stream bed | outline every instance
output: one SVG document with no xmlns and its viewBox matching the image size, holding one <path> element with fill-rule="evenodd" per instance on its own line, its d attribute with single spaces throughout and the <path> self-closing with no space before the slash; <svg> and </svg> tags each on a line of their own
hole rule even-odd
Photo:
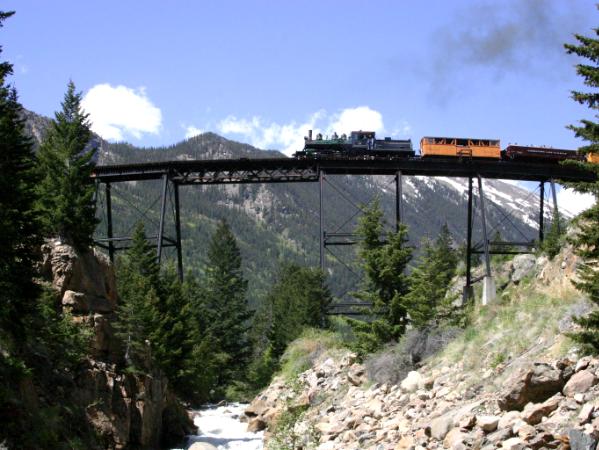
<svg viewBox="0 0 599 450">
<path fill-rule="evenodd" d="M 243 412 L 248 405 L 246 404 L 232 403 L 224 406 L 213 406 L 195 411 L 194 423 L 198 428 L 198 434 L 194 436 L 190 436 L 186 448 L 190 448 L 195 442 L 202 442 L 211 444 L 219 450 L 263 450 L 263 432 L 253 433 L 247 431 L 247 422 L 241 422 L 239 419 L 243 416 Z"/>
</svg>

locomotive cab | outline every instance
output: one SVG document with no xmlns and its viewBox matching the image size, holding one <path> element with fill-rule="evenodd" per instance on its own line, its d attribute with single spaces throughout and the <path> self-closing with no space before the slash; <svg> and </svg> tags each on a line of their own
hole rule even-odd
<svg viewBox="0 0 599 450">
<path fill-rule="evenodd" d="M 352 131 L 349 138 L 350 142 L 354 145 L 367 145 L 369 139 L 375 139 L 375 131 L 359 131 Z"/>
</svg>

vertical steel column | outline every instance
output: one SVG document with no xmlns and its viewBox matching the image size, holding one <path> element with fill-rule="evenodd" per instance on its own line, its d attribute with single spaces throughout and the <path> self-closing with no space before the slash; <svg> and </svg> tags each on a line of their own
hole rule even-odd
<svg viewBox="0 0 599 450">
<path fill-rule="evenodd" d="M 539 242 L 543 242 L 544 238 L 544 208 L 545 186 L 545 182 L 541 180 L 540 185 L 540 204 L 539 227 Z"/>
<path fill-rule="evenodd" d="M 161 261 L 161 259 L 163 240 L 164 229 L 166 206 L 167 195 L 168 183 L 168 176 L 169 175 L 165 174 L 162 176 L 163 182 L 162 196 L 161 203 L 161 209 L 159 227 L 157 239 L 157 259 L 159 265 Z"/>
<path fill-rule="evenodd" d="M 111 184 L 107 182 L 105 188 L 106 203 L 107 215 L 107 234 L 108 242 L 109 258 L 112 264 L 114 262 L 114 258 L 115 250 L 113 240 L 113 227 L 112 218 L 111 195 Z"/>
<path fill-rule="evenodd" d="M 491 275 L 490 257 L 489 252 L 489 241 L 487 233 L 485 209 L 483 187 L 482 189 L 482 180 L 480 175 L 477 175 L 478 179 L 481 215 L 483 232 L 484 245 L 485 259 L 486 271 L 486 275 L 490 277 Z"/>
<path fill-rule="evenodd" d="M 550 184 L 552 193 L 554 208 L 554 214 L 553 220 L 556 221 L 556 228 L 559 235 L 561 232 L 560 225 L 559 208 L 558 210 L 557 197 L 556 190 L 554 180 L 550 180 Z"/>
<path fill-rule="evenodd" d="M 402 180 L 402 172 L 398 171 L 395 178 L 396 184 L 396 226 L 396 232 L 398 231 L 402 220 L 405 220 L 403 216 L 403 203 Z"/>
<path fill-rule="evenodd" d="M 175 221 L 176 239 L 177 261 L 177 266 L 179 279 L 182 283 L 183 279 L 183 270 L 182 253 L 181 236 L 180 213 L 179 190 L 179 185 L 175 182 L 173 182 L 174 195 L 175 209 Z"/>
<path fill-rule="evenodd" d="M 467 231 L 466 254 L 466 276 L 465 297 L 469 295 L 469 291 L 471 286 L 471 256 L 472 234 L 472 227 L 473 191 L 473 182 L 472 177 L 469 177 L 468 182 L 468 201 L 467 224 Z"/>
<path fill-rule="evenodd" d="M 319 214 L 320 223 L 319 232 L 319 238 L 320 260 L 320 267 L 324 272 L 325 266 L 325 257 L 324 234 L 324 211 L 323 207 L 324 195 L 324 188 L 325 174 L 322 169 L 319 174 L 319 185 L 320 189 L 319 206 L 320 209 Z"/>
</svg>

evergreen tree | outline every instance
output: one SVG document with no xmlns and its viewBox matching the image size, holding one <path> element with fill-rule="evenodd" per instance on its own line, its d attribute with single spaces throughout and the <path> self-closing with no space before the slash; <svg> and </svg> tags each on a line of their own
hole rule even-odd
<svg viewBox="0 0 599 450">
<path fill-rule="evenodd" d="M 37 189 L 41 199 L 38 204 L 46 234 L 64 239 L 79 247 L 92 245 L 92 237 L 97 221 L 95 217 L 95 206 L 93 200 L 95 188 L 90 177 L 95 166 L 93 160 L 97 148 L 92 143 L 92 134 L 87 114 L 81 110 L 81 93 L 77 93 L 74 84 L 70 81 L 62 105 L 61 111 L 57 112 L 38 153 L 38 172 L 41 179 Z"/>
<path fill-rule="evenodd" d="M 191 374 L 186 371 L 187 359 L 192 357 L 193 342 L 190 327 L 190 305 L 179 278 L 174 265 L 169 264 L 161 277 L 161 282 L 163 294 L 155 309 L 155 318 L 151 321 L 156 325 L 150 334 L 150 339 L 153 356 L 173 384 L 176 391 L 185 391 Z"/>
<path fill-rule="evenodd" d="M 590 193 L 595 196 L 595 202 L 593 206 L 580 214 L 576 219 L 578 231 L 573 240 L 576 253 L 582 258 L 582 262 L 578 267 L 577 271 L 580 281 L 574 283 L 578 288 L 589 295 L 591 301 L 599 306 L 599 181 L 586 183 L 576 183 L 572 187 L 579 192 Z M 576 65 L 578 75 L 584 78 L 584 83 L 591 88 L 590 92 L 573 91 L 572 96 L 574 100 L 591 108 L 595 113 L 596 118 L 599 107 L 599 64 L 599 28 L 594 28 L 594 37 L 588 37 L 580 35 L 575 36 L 578 41 L 578 45 L 566 44 L 567 52 L 585 58 L 589 62 Z M 594 311 L 585 317 L 575 320 L 584 330 L 571 336 L 583 345 L 587 351 L 595 353 L 599 352 L 599 311 Z M 579 152 L 586 155 L 590 153 L 599 154 L 599 124 L 595 121 L 584 119 L 579 126 L 570 126 L 577 136 L 589 143 L 580 148 Z M 599 164 L 585 164 L 587 169 L 593 170 L 599 175 Z"/>
<path fill-rule="evenodd" d="M 7 333 L 18 340 L 24 338 L 25 322 L 30 315 L 34 313 L 39 290 L 33 280 L 35 253 L 41 243 L 39 222 L 33 207 L 36 198 L 34 188 L 37 182 L 34 170 L 34 157 L 32 143 L 24 132 L 24 121 L 21 117 L 21 106 L 18 101 L 16 91 L 7 83 L 7 79 L 12 73 L 12 65 L 3 61 L 0 65 L 0 193 L 0 235 L 0 333 Z M 0 12 L 0 28 L 3 21 L 14 13 Z"/>
<path fill-rule="evenodd" d="M 123 272 L 131 272 L 139 275 L 146 279 L 153 289 L 158 293 L 160 290 L 160 267 L 157 261 L 156 252 L 149 244 L 146 236 L 144 224 L 142 222 L 138 222 L 135 227 L 133 233 L 131 246 L 126 253 L 126 257 L 120 269 Z M 125 290 L 128 287 L 124 286 Z"/>
<path fill-rule="evenodd" d="M 6 81 L 12 73 L 12 65 L 7 62 L 0 62 L 0 308 L 0 421 L 2 425 L 0 432 L 0 447 L 15 448 L 66 448 L 68 444 L 85 435 L 85 431 L 68 395 L 67 381 L 86 350 L 86 337 L 67 315 L 63 315 L 54 291 L 42 290 L 35 280 L 35 269 L 42 240 L 41 225 L 35 210 L 37 181 L 32 141 L 26 136 L 22 111 L 15 89 Z M 0 11 L 0 27 L 14 13 Z M 37 390 L 44 392 L 44 398 L 37 398 Z M 60 388 L 66 394 L 58 394 Z"/>
<path fill-rule="evenodd" d="M 358 254 L 365 277 L 362 290 L 356 293 L 356 297 L 373 305 L 369 312 L 373 319 L 369 322 L 362 322 L 355 320 L 350 320 L 358 337 L 358 351 L 365 352 L 370 352 L 375 350 L 385 343 L 397 339 L 404 333 L 408 317 L 408 310 L 404 298 L 408 290 L 408 278 L 404 272 L 412 254 L 412 249 L 407 246 L 407 227 L 402 223 L 396 232 L 388 233 L 385 240 L 383 233 L 384 228 L 383 215 L 377 199 L 360 219 L 356 232 L 361 238 Z"/>
<path fill-rule="evenodd" d="M 553 219 L 549 228 L 549 232 L 544 237 L 543 241 L 540 246 L 541 250 L 546 253 L 549 259 L 553 259 L 560 251 L 563 243 L 563 238 L 565 227 L 565 225 L 556 210 L 553 211 Z"/>
<path fill-rule="evenodd" d="M 229 226 L 225 221 L 221 221 L 218 225 L 209 244 L 208 257 L 203 283 L 204 293 L 204 300 L 210 320 L 208 331 L 218 342 L 219 353 L 227 355 L 229 359 L 228 363 L 221 369 L 219 376 L 219 385 L 225 387 L 235 380 L 240 380 L 245 377 L 247 365 L 252 353 L 249 337 L 250 321 L 252 316 L 246 296 L 247 290 L 247 282 L 243 276 L 241 255 L 234 236 Z"/>
<path fill-rule="evenodd" d="M 406 303 L 412 323 L 419 328 L 436 318 L 443 318 L 449 312 L 440 310 L 445 308 L 445 299 L 448 287 L 456 271 L 458 261 L 456 252 L 453 248 L 452 238 L 446 223 L 444 224 L 434 244 L 426 239 L 422 241 L 420 260 L 410 275 L 410 291 L 406 296 Z"/>
<path fill-rule="evenodd" d="M 421 252 L 416 266 L 413 270 L 410 276 L 410 290 L 406 297 L 406 303 L 409 307 L 410 322 L 417 327 L 423 327 L 435 317 L 435 312 L 438 301 L 438 287 L 434 279 L 435 253 L 433 245 L 430 240 L 425 238 L 421 243 Z"/>
<path fill-rule="evenodd" d="M 282 269 L 277 281 L 268 295 L 266 302 L 271 308 L 272 321 L 268 335 L 272 356 L 279 358 L 283 353 L 288 344 L 299 336 L 306 327 L 324 327 L 326 323 L 326 312 L 333 299 L 325 283 L 325 275 L 320 269 L 303 267 L 293 264 L 285 264 Z"/>
<path fill-rule="evenodd" d="M 132 246 L 119 261 L 117 273 L 117 278 L 120 301 L 117 309 L 116 334 L 124 342 L 126 364 L 133 370 L 144 371 L 148 369 L 151 361 L 150 340 L 151 334 L 158 328 L 161 319 L 158 309 L 160 302 L 158 293 L 159 285 L 159 267 L 156 261 L 155 253 L 148 243 L 146 237 L 143 224 L 139 222 L 136 227 L 133 234 Z"/>
<path fill-rule="evenodd" d="M 192 274 L 188 273 L 182 286 L 183 293 L 189 306 L 188 337 L 192 352 L 183 359 L 182 375 L 185 379 L 184 385 L 180 387 L 180 392 L 185 398 L 198 404 L 202 404 L 212 399 L 214 392 L 218 389 L 219 373 L 228 360 L 228 356 L 220 351 L 217 339 L 209 331 L 210 319 L 204 299 L 203 291 L 197 280 Z"/>
<path fill-rule="evenodd" d="M 278 367 L 279 360 L 289 343 L 301 335 L 303 330 L 308 327 L 318 328 L 328 326 L 326 313 L 332 301 L 332 296 L 325 283 L 326 279 L 325 275 L 320 269 L 304 267 L 291 263 L 283 264 L 275 282 L 254 318 L 253 330 L 254 358 L 250 367 L 250 382 L 254 388 L 258 389 L 267 384 Z"/>
</svg>

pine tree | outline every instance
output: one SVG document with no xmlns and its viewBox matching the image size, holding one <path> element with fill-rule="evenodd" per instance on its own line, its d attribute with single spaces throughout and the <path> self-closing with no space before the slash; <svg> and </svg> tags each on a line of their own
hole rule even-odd
<svg viewBox="0 0 599 450">
<path fill-rule="evenodd" d="M 41 242 L 39 221 L 33 207 L 36 198 L 34 190 L 37 181 L 34 170 L 34 157 L 32 143 L 24 132 L 24 121 L 21 117 L 22 108 L 18 101 L 16 91 L 7 83 L 7 79 L 12 73 L 12 65 L 3 61 L 0 65 L 0 193 L 0 240 L 0 333 L 8 333 L 18 340 L 24 337 L 27 318 L 34 313 L 39 290 L 33 280 L 35 253 Z M 0 28 L 3 21 L 14 13 L 0 12 Z"/>
<path fill-rule="evenodd" d="M 234 236 L 229 226 L 225 221 L 221 221 L 218 225 L 209 244 L 208 257 L 203 283 L 204 291 L 204 300 L 210 319 L 210 325 L 208 331 L 218 342 L 218 352 L 228 356 L 229 362 L 221 369 L 219 383 L 224 388 L 235 380 L 239 380 L 245 377 L 247 365 L 252 353 L 249 337 L 250 321 L 252 316 L 247 299 L 247 282 L 243 276 L 241 255 Z"/>
<path fill-rule="evenodd" d="M 445 299 L 449 285 L 456 271 L 458 261 L 456 252 L 453 248 L 453 243 L 447 224 L 444 224 L 434 244 L 427 239 L 422 242 L 419 260 L 410 277 L 410 291 L 406 296 L 406 305 L 408 309 L 411 321 L 415 326 L 420 327 L 424 326 L 432 320 L 445 318 L 449 311 L 445 311 Z"/>
<path fill-rule="evenodd" d="M 426 237 L 421 243 L 421 252 L 416 266 L 413 270 L 410 276 L 410 290 L 406 297 L 406 303 L 409 307 L 410 322 L 419 328 L 425 326 L 434 318 L 436 306 L 438 302 L 437 285 L 434 281 L 435 251 L 433 245 Z"/>
<path fill-rule="evenodd" d="M 181 395 L 190 401 L 201 404 L 214 399 L 214 392 L 218 390 L 219 374 L 223 367 L 228 361 L 228 356 L 220 351 L 217 339 L 209 331 L 211 321 L 204 300 L 203 290 L 198 281 L 192 274 L 188 273 L 182 286 L 183 293 L 189 306 L 188 329 L 188 337 L 192 352 L 183 359 L 182 375 L 185 379 L 185 383 L 180 388 Z"/>
<path fill-rule="evenodd" d="M 284 263 L 281 268 L 276 280 L 263 303 L 256 313 L 252 329 L 252 339 L 254 350 L 254 355 L 249 370 L 249 381 L 254 389 L 260 389 L 269 382 L 273 374 L 279 366 L 279 361 L 289 343 L 298 337 L 308 327 L 317 328 L 329 326 L 326 314 L 332 299 L 331 293 L 326 285 L 326 276 L 320 269 L 316 268 L 303 267 L 293 263 Z"/>
<path fill-rule="evenodd" d="M 187 360 L 192 357 L 193 342 L 190 327 L 190 320 L 191 308 L 174 265 L 169 264 L 161 277 L 163 295 L 155 309 L 155 319 L 151 321 L 157 326 L 149 333 L 153 356 L 173 384 L 176 391 L 181 392 L 186 391 L 189 374 L 186 370 Z"/>
<path fill-rule="evenodd" d="M 147 242 L 143 224 L 138 223 L 133 234 L 132 246 L 118 262 L 117 278 L 120 297 L 115 326 L 117 336 L 123 341 L 125 348 L 125 362 L 132 370 L 145 371 L 150 367 L 151 355 L 150 338 L 152 334 L 159 326 L 161 318 L 157 309 L 160 302 L 158 291 L 159 287 L 159 268 L 156 261 L 156 255 Z"/>
<path fill-rule="evenodd" d="M 553 213 L 553 218 L 548 232 L 545 236 L 540 246 L 541 249 L 551 260 L 560 252 L 564 239 L 563 240 L 565 225 L 555 209 Z"/>
<path fill-rule="evenodd" d="M 93 200 L 95 188 L 91 176 L 95 165 L 93 161 L 96 149 L 92 142 L 92 134 L 87 114 L 81 110 L 81 93 L 77 93 L 74 84 L 70 81 L 62 105 L 61 111 L 57 112 L 38 153 L 38 170 L 41 180 L 37 189 L 41 199 L 38 205 L 46 233 L 66 240 L 81 248 L 92 244 L 92 237 L 97 221 L 95 217 L 95 206 Z"/>
<path fill-rule="evenodd" d="M 157 259 L 155 250 L 149 244 L 146 236 L 144 224 L 138 221 L 133 231 L 131 248 L 126 253 L 127 257 L 120 271 L 129 271 L 140 275 L 146 279 L 157 293 L 160 291 L 160 268 Z"/>
<path fill-rule="evenodd" d="M 87 342 L 81 328 L 74 324 L 67 315 L 62 314 L 54 291 L 42 290 L 35 280 L 35 269 L 42 240 L 41 224 L 35 210 L 37 178 L 35 168 L 35 159 L 31 140 L 26 136 L 21 106 L 18 101 L 16 91 L 7 81 L 12 72 L 12 65 L 7 62 L 0 62 L 0 349 L 0 414 L 2 425 L 0 432 L 0 447 L 13 448 L 66 448 L 65 443 L 80 440 L 73 435 L 83 436 L 68 391 L 61 395 L 57 394 L 57 386 L 63 387 L 85 351 Z M 14 13 L 0 11 L 0 27 Z M 44 398 L 37 398 L 37 391 L 44 393 Z M 56 402 L 49 407 L 51 400 Z"/>
<path fill-rule="evenodd" d="M 350 320 L 358 337 L 358 350 L 362 352 L 369 352 L 375 350 L 385 343 L 399 338 L 404 333 L 408 318 L 408 312 L 404 298 L 408 290 L 408 279 L 404 271 L 411 258 L 412 249 L 407 246 L 407 228 L 403 223 L 396 232 L 388 233 L 385 240 L 383 233 L 384 227 L 383 214 L 377 199 L 365 212 L 361 218 L 356 230 L 361 239 L 358 253 L 360 264 L 365 276 L 362 290 L 356 293 L 356 297 L 366 302 L 372 303 L 371 311 L 372 321 L 367 323 L 354 320 Z"/>
<path fill-rule="evenodd" d="M 593 206 L 580 214 L 576 219 L 578 230 L 576 236 L 572 239 L 577 255 L 583 259 L 577 270 L 580 281 L 575 283 L 576 287 L 587 294 L 592 302 L 599 305 L 599 181 L 584 183 L 576 183 L 571 186 L 579 192 L 592 193 L 595 197 L 595 202 Z M 586 64 L 580 64 L 576 66 L 578 74 L 583 78 L 586 85 L 592 88 L 591 92 L 572 91 L 572 96 L 574 100 L 587 106 L 596 112 L 599 108 L 599 65 L 599 39 L 579 35 L 575 35 L 580 45 L 566 44 L 567 52 L 589 60 Z M 588 316 L 579 318 L 576 321 L 584 330 L 571 336 L 583 345 L 587 351 L 594 353 L 599 352 L 599 311 L 593 311 Z M 595 121 L 584 119 L 579 126 L 572 125 L 568 128 L 573 130 L 576 135 L 589 143 L 580 148 L 579 152 L 583 154 L 599 154 L 599 124 Z M 586 168 L 595 171 L 599 177 L 599 164 L 585 164 Z M 594 28 L 594 35 L 599 37 L 599 28 Z"/>
<path fill-rule="evenodd" d="M 266 302 L 270 307 L 272 320 L 268 335 L 269 346 L 271 347 L 271 355 L 276 358 L 280 357 L 289 343 L 298 337 L 306 327 L 322 327 L 326 325 L 326 312 L 333 299 L 325 283 L 325 274 L 319 269 L 303 267 L 293 264 L 286 264 L 282 268 L 277 281 L 269 293 Z"/>
</svg>

